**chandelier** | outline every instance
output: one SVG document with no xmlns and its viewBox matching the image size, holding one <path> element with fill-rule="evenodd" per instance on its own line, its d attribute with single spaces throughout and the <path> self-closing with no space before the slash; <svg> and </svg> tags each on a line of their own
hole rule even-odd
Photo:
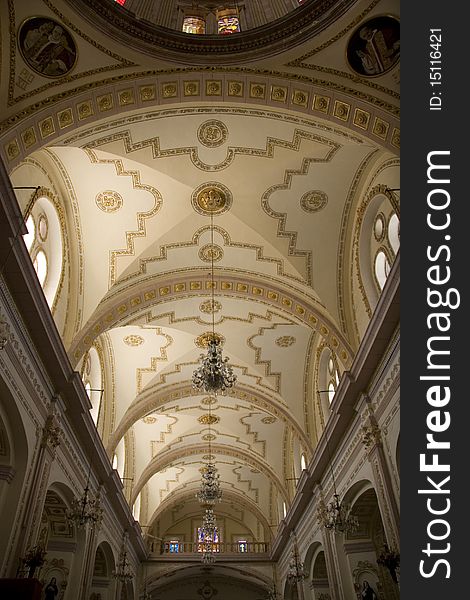
<svg viewBox="0 0 470 600">
<path fill-rule="evenodd" d="M 318 522 L 328 529 L 332 530 L 336 533 L 342 533 L 347 534 L 354 533 L 359 527 L 359 522 L 358 518 L 350 513 L 351 508 L 349 504 L 339 502 L 339 496 L 336 492 L 333 495 L 334 500 L 326 506 L 323 502 L 318 509 L 317 515 L 318 517 Z"/>
<path fill-rule="evenodd" d="M 113 577 L 121 582 L 130 581 L 133 577 L 127 557 L 127 553 L 124 547 L 123 547 L 120 553 L 119 560 L 116 569 L 112 571 Z"/>
<path fill-rule="evenodd" d="M 99 496 L 93 498 L 89 489 L 89 483 L 88 480 L 81 499 L 73 498 L 71 505 L 66 511 L 66 516 L 68 520 L 74 524 L 77 528 L 81 529 L 85 527 L 89 524 L 92 528 L 101 524 L 103 512 L 100 501 Z"/>
<path fill-rule="evenodd" d="M 83 494 L 80 499 L 73 498 L 70 507 L 66 511 L 66 516 L 69 521 L 74 524 L 77 528 L 82 529 L 88 525 L 92 528 L 100 526 L 102 520 L 103 512 L 101 505 L 99 491 L 94 497 L 90 491 L 90 486 L 91 468 L 92 460 L 90 454 L 87 479 Z M 92 390 L 101 392 L 97 419 L 96 423 L 99 422 L 101 408 L 104 389 Z M 98 438 L 98 431 L 95 425 L 95 434 Z M 94 447 L 97 447 L 97 439 L 95 439 Z"/>
<path fill-rule="evenodd" d="M 217 531 L 216 518 L 212 508 L 207 508 L 204 515 L 200 535 L 202 539 L 202 552 L 201 561 L 205 564 L 211 564 L 215 561 L 214 550 L 214 543 L 216 531 Z"/>
<path fill-rule="evenodd" d="M 287 574 L 287 578 L 291 584 L 298 583 L 303 581 L 305 577 L 304 569 L 304 565 L 300 558 L 298 551 L 296 539 L 293 533 L 294 539 L 294 544 L 292 549 L 292 553 L 289 565 Z"/>
<path fill-rule="evenodd" d="M 193 372 L 192 381 L 193 385 L 196 389 L 210 393 L 225 392 L 226 388 L 231 388 L 236 383 L 237 377 L 233 372 L 232 367 L 228 364 L 229 358 L 227 357 L 223 358 L 219 340 L 213 337 L 209 340 L 207 354 L 201 354 L 200 357 L 202 364 Z"/>
<path fill-rule="evenodd" d="M 210 462 L 204 467 L 202 475 L 201 489 L 197 492 L 196 497 L 201 504 L 206 505 L 213 505 L 217 502 L 221 502 L 222 498 L 222 492 L 219 480 L 220 477 L 214 464 Z"/>
<path fill-rule="evenodd" d="M 215 325 L 214 316 L 215 310 L 214 287 L 214 241 L 213 214 L 211 211 L 211 223 L 210 227 L 211 235 L 211 250 L 210 254 L 211 264 L 211 290 L 212 324 L 212 334 L 208 341 L 207 355 L 201 354 L 200 359 L 203 363 L 193 372 L 192 379 L 192 385 L 198 390 L 216 394 L 218 392 L 224 393 L 227 388 L 233 387 L 236 382 L 237 378 L 228 362 L 229 358 L 223 358 L 220 339 L 215 334 Z"/>
<path fill-rule="evenodd" d="M 340 534 L 350 534 L 355 532 L 359 527 L 359 521 L 357 517 L 351 514 L 351 508 L 350 504 L 340 502 L 336 487 L 328 438 L 327 436 L 326 443 L 328 451 L 330 468 L 333 482 L 333 501 L 326 506 L 322 499 L 317 510 L 317 521 L 326 528 Z"/>
</svg>

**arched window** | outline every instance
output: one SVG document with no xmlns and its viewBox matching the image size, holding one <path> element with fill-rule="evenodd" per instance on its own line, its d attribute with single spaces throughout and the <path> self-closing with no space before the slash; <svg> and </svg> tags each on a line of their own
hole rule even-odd
<svg viewBox="0 0 470 600">
<path fill-rule="evenodd" d="M 82 380 L 89 398 L 92 406 L 90 410 L 91 415 L 96 426 L 98 426 L 98 419 L 100 414 L 103 385 L 103 369 L 99 353 L 96 347 L 92 346 L 85 356 L 82 367 Z"/>
<path fill-rule="evenodd" d="M 138 521 L 139 521 L 140 517 L 141 501 L 141 494 L 139 493 L 134 503 L 132 511 L 134 519 Z"/>
<path fill-rule="evenodd" d="M 201 16 L 188 16 L 190 15 L 184 17 L 182 31 L 189 34 L 205 34 L 206 23 L 204 18 Z"/>
<path fill-rule="evenodd" d="M 330 350 L 330 356 L 328 360 L 327 368 L 328 386 L 327 390 L 329 403 L 331 404 L 335 395 L 337 387 L 339 383 L 339 375 L 336 358 L 335 354 Z"/>
<path fill-rule="evenodd" d="M 35 269 L 40 284 L 43 288 L 46 281 L 48 272 L 47 258 L 43 250 L 39 249 L 36 254 L 33 260 L 33 265 Z"/>
<path fill-rule="evenodd" d="M 36 234 L 36 228 L 35 224 L 34 219 L 31 214 L 30 214 L 26 222 L 26 226 L 29 232 L 22 237 L 24 241 L 27 249 L 30 251 L 35 240 Z"/>
<path fill-rule="evenodd" d="M 240 31 L 240 26 L 238 10 L 235 8 L 229 8 L 227 9 L 221 9 L 217 11 L 217 18 L 218 34 L 232 34 Z"/>
<path fill-rule="evenodd" d="M 52 201 L 47 196 L 40 196 L 36 200 L 26 221 L 28 232 L 23 239 L 32 259 L 34 267 L 50 308 L 53 310 L 56 297 L 63 275 L 63 263 L 64 257 L 62 228 L 58 212 Z"/>
<path fill-rule="evenodd" d="M 305 470 L 307 467 L 306 461 L 305 454 L 302 453 L 301 456 L 300 460 L 301 470 Z"/>
<path fill-rule="evenodd" d="M 285 518 L 287 514 L 287 507 L 285 501 L 283 503 L 283 518 Z"/>
<path fill-rule="evenodd" d="M 375 260 L 374 268 L 375 272 L 375 276 L 380 289 L 381 291 L 385 284 L 387 278 L 390 271 L 390 264 L 386 255 L 382 249 L 377 254 Z"/>
<path fill-rule="evenodd" d="M 121 479 L 123 479 L 124 475 L 125 467 L 125 445 L 124 438 L 122 438 L 116 447 L 115 454 L 113 458 L 113 468 L 116 469 Z"/>
<path fill-rule="evenodd" d="M 388 228 L 388 240 L 391 247 L 395 255 L 398 251 L 400 244 L 400 225 L 398 217 L 396 213 L 393 213 L 389 219 Z"/>
</svg>

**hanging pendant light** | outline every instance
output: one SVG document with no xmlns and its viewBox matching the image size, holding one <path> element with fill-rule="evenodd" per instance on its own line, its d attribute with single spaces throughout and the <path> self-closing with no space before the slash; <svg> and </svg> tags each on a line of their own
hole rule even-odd
<svg viewBox="0 0 470 600">
<path fill-rule="evenodd" d="M 81 529 L 89 525 L 93 528 L 100 525 L 101 523 L 103 512 L 101 505 L 99 496 L 93 497 L 89 488 L 89 480 L 88 480 L 83 494 L 80 499 L 74 498 L 71 502 L 70 508 L 66 509 L 66 516 L 68 520 L 74 524 L 77 528 Z"/>
<path fill-rule="evenodd" d="M 202 539 L 202 552 L 201 561 L 205 564 L 212 564 L 215 560 L 214 546 L 217 530 L 216 518 L 212 508 L 207 508 L 204 515 L 202 525 L 200 532 L 200 536 Z"/>
<path fill-rule="evenodd" d="M 92 528 L 99 527 L 101 523 L 103 515 L 103 510 L 101 507 L 100 494 L 93 495 L 90 489 L 91 466 L 92 462 L 90 454 L 88 469 L 87 481 L 82 496 L 78 499 L 74 497 L 71 502 L 70 506 L 66 511 L 66 518 L 80 530 L 88 526 Z M 96 390 L 101 392 L 98 416 L 96 422 L 98 425 L 104 389 Z M 93 425 L 97 434 L 98 433 L 97 426 Z M 95 447 L 97 445 L 95 441 Z"/>
<path fill-rule="evenodd" d="M 335 491 L 332 501 L 327 506 L 322 502 L 317 512 L 318 520 L 324 527 L 337 533 L 350 534 L 355 532 L 359 527 L 359 519 L 350 513 L 351 508 L 349 504 L 339 502 L 339 496 Z"/>
<path fill-rule="evenodd" d="M 210 251 L 211 263 L 211 295 L 212 317 L 212 335 L 208 341 L 207 355 L 200 354 L 201 365 L 193 372 L 192 379 L 193 386 L 198 390 L 213 394 L 224 393 L 226 389 L 234 386 L 238 377 L 233 372 L 232 367 L 228 364 L 229 358 L 223 358 L 220 339 L 215 333 L 214 309 L 215 305 L 214 292 L 214 252 Z M 211 211 L 211 247 L 213 250 L 214 244 L 213 215 Z"/>
<path fill-rule="evenodd" d="M 201 366 L 196 369 L 193 374 L 192 379 L 193 386 L 197 389 L 209 393 L 225 392 L 227 388 L 233 387 L 238 377 L 233 372 L 232 367 L 228 364 L 229 358 L 223 358 L 219 340 L 214 337 L 209 340 L 207 354 L 205 355 L 201 354 L 200 358 L 202 362 Z"/>
<path fill-rule="evenodd" d="M 326 505 L 322 499 L 317 510 L 317 521 L 326 528 L 333 531 L 338 534 L 350 534 L 355 532 L 359 527 L 359 521 L 357 517 L 351 513 L 351 507 L 349 503 L 340 502 L 336 487 L 328 439 L 326 438 L 330 467 L 333 483 L 333 500 Z"/>
<path fill-rule="evenodd" d="M 220 488 L 220 484 L 219 480 L 220 476 L 217 472 L 215 465 L 209 461 L 203 469 L 201 487 L 199 491 L 197 492 L 196 497 L 201 504 L 208 506 L 212 506 L 217 502 L 221 502 L 222 498 L 222 491 Z"/>
<path fill-rule="evenodd" d="M 293 540 L 293 546 L 291 554 L 291 557 L 288 569 L 287 578 L 291 584 L 295 584 L 305 580 L 304 565 L 301 560 L 298 552 L 297 541 L 294 533 L 292 534 Z"/>
</svg>

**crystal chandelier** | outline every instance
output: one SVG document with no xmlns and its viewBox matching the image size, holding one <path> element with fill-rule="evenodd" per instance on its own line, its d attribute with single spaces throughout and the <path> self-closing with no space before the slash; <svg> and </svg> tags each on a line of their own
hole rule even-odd
<svg viewBox="0 0 470 600">
<path fill-rule="evenodd" d="M 291 559 L 289 565 L 287 574 L 287 578 L 291 584 L 295 584 L 304 580 L 305 576 L 304 569 L 304 565 L 300 558 L 297 547 L 297 542 L 294 536 L 294 546 L 293 544 Z"/>
<path fill-rule="evenodd" d="M 103 512 L 100 501 L 99 496 L 93 498 L 90 493 L 88 481 L 81 499 L 73 498 L 71 505 L 66 511 L 66 517 L 71 522 L 79 529 L 83 528 L 88 524 L 93 528 L 100 525 L 101 523 Z"/>
<path fill-rule="evenodd" d="M 83 494 L 80 499 L 74 498 L 71 502 L 70 508 L 66 509 L 66 516 L 69 521 L 74 524 L 77 528 L 81 529 L 85 527 L 89 524 L 91 528 L 99 527 L 102 521 L 103 511 L 101 507 L 100 496 L 100 491 L 94 497 L 90 491 L 90 484 L 92 458 L 90 454 L 87 479 Z M 101 394 L 100 398 L 99 409 L 96 423 L 100 422 L 99 421 L 104 389 L 100 389 Z M 95 426 L 95 434 L 96 438 L 94 444 L 97 448 L 98 429 Z"/>
<path fill-rule="evenodd" d="M 219 480 L 220 477 L 214 464 L 210 462 L 203 469 L 201 487 L 196 496 L 199 502 L 204 505 L 213 505 L 217 502 L 221 502 L 222 498 L 222 492 Z"/>
<path fill-rule="evenodd" d="M 224 393 L 227 388 L 231 388 L 236 383 L 237 377 L 233 372 L 232 368 L 228 363 L 229 357 L 223 358 L 219 340 L 215 338 L 211 338 L 208 343 L 207 355 L 200 354 L 200 358 L 203 363 L 193 372 L 192 381 L 193 385 L 196 389 L 210 393 L 220 392 Z"/>
<path fill-rule="evenodd" d="M 355 532 L 359 527 L 359 521 L 357 517 L 351 514 L 351 506 L 345 502 L 341 503 L 336 488 L 335 480 L 328 438 L 327 436 L 326 443 L 328 451 L 330 468 L 333 484 L 333 501 L 326 506 L 322 499 L 317 510 L 317 521 L 326 528 L 337 533 L 350 534 Z"/>
<path fill-rule="evenodd" d="M 112 571 L 113 577 L 121 582 L 130 581 L 133 577 L 127 558 L 127 553 L 124 547 L 120 553 L 119 560 L 116 569 Z"/>
<path fill-rule="evenodd" d="M 201 561 L 205 564 L 212 564 L 215 560 L 213 543 L 214 545 L 215 534 L 217 529 L 216 522 L 216 518 L 212 509 L 208 508 L 205 512 L 201 529 L 202 545 L 202 552 Z"/>
<path fill-rule="evenodd" d="M 214 306 L 215 308 L 214 291 L 214 252 L 210 252 L 211 264 L 211 295 L 212 317 L 212 335 L 208 341 L 207 355 L 201 354 L 200 357 L 202 364 L 193 372 L 192 379 L 192 384 L 198 390 L 216 394 L 218 392 L 224 393 L 227 388 L 233 387 L 236 382 L 237 378 L 228 362 L 229 358 L 223 358 L 220 339 L 215 335 Z M 211 247 L 214 247 L 213 215 L 211 212 Z"/>
<path fill-rule="evenodd" d="M 333 495 L 334 500 L 327 505 L 327 506 L 322 502 L 317 512 L 318 522 L 328 529 L 332 530 L 336 533 L 342 533 L 347 534 L 354 533 L 359 527 L 359 522 L 358 518 L 350 513 L 351 508 L 349 504 L 339 502 L 339 496 L 336 491 Z"/>
</svg>

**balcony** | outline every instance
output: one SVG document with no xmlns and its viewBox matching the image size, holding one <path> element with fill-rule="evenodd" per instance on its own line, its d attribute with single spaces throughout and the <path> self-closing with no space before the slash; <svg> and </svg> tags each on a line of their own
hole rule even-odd
<svg viewBox="0 0 470 600">
<path fill-rule="evenodd" d="M 217 559 L 219 556 L 222 561 L 242 561 L 247 559 L 249 554 L 250 562 L 254 560 L 265 561 L 269 560 L 270 550 L 270 544 L 266 542 L 241 542 L 225 543 L 221 542 L 213 544 L 213 550 Z M 170 560 L 187 561 L 200 561 L 202 552 L 200 543 L 192 542 L 174 542 L 170 541 L 158 544 L 154 542 L 150 543 L 150 552 L 149 559 L 160 561 Z"/>
</svg>

